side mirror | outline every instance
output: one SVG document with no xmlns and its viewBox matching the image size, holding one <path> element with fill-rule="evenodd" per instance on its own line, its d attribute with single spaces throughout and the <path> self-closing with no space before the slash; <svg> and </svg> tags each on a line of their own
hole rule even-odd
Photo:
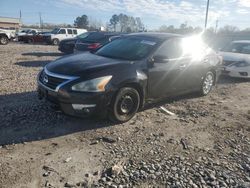
<svg viewBox="0 0 250 188">
<path fill-rule="evenodd" d="M 152 57 L 151 60 L 152 61 L 155 63 L 167 63 L 169 60 L 170 59 L 166 56 L 160 55 L 156 55 Z"/>
</svg>

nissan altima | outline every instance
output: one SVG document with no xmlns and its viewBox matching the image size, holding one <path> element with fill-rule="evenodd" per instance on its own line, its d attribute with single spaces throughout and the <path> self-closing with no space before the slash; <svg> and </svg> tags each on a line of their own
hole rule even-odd
<svg viewBox="0 0 250 188">
<path fill-rule="evenodd" d="M 42 71 L 38 74 L 38 92 L 40 100 L 44 98 L 60 106 L 63 112 L 69 115 L 85 117 L 94 114 L 98 114 L 107 117 L 111 120 L 117 122 L 125 122 L 131 119 L 136 113 L 141 108 L 148 102 L 192 92 L 198 92 L 202 95 L 207 95 L 211 90 L 219 75 L 219 65 L 221 61 L 217 54 L 205 45 L 199 36 L 184 37 L 180 35 L 161 33 L 136 33 L 122 36 L 92 53 L 88 52 L 72 55 L 60 58 L 46 65 Z"/>
<path fill-rule="evenodd" d="M 223 58 L 223 69 L 222 73 L 229 76 L 233 77 L 242 78 L 250 78 L 250 40 L 241 40 L 239 41 L 234 41 L 224 49 L 220 52 L 220 54 Z"/>
</svg>

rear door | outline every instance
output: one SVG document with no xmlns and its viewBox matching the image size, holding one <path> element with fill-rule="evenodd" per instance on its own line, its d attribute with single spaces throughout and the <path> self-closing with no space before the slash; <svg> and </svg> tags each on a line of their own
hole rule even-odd
<svg viewBox="0 0 250 188">
<path fill-rule="evenodd" d="M 67 38 L 73 38 L 74 37 L 73 30 L 71 29 L 67 29 Z"/>
</svg>

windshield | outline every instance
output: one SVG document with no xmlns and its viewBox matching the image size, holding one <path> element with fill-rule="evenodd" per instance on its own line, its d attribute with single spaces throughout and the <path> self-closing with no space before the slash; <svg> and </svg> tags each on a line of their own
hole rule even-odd
<svg viewBox="0 0 250 188">
<path fill-rule="evenodd" d="M 51 33 L 53 34 L 57 34 L 60 29 L 59 28 L 55 28 Z"/>
<path fill-rule="evenodd" d="M 232 43 L 227 47 L 222 51 L 228 52 L 237 53 L 247 54 L 250 54 L 250 43 Z"/>
<path fill-rule="evenodd" d="M 156 48 L 157 42 L 151 39 L 149 40 L 142 38 L 130 37 L 126 37 L 128 38 L 123 38 L 117 39 L 106 45 L 97 51 L 96 54 L 101 56 L 113 58 L 117 59 L 134 60 L 139 60 L 144 58 L 147 56 Z"/>
</svg>

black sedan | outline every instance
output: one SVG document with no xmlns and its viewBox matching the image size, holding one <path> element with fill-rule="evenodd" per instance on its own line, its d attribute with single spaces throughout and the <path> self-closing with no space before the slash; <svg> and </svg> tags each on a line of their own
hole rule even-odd
<svg viewBox="0 0 250 188">
<path fill-rule="evenodd" d="M 79 35 L 74 38 L 65 39 L 61 41 L 60 42 L 58 48 L 58 50 L 64 53 L 69 54 L 73 53 L 74 51 L 75 44 L 78 39 L 83 39 L 87 37 L 89 35 L 93 33 L 94 32 L 85 32 L 87 33 L 83 33 Z"/>
<path fill-rule="evenodd" d="M 119 122 L 125 122 L 132 118 L 140 108 L 149 101 L 156 100 L 191 92 L 198 92 L 202 95 L 207 95 L 211 90 L 219 75 L 219 70 L 218 66 L 221 62 L 220 58 L 210 49 L 203 44 L 198 37 L 183 38 L 181 35 L 154 33 L 139 33 L 126 35 L 119 38 L 104 46 L 94 53 L 86 52 L 60 58 L 46 65 L 44 69 L 38 74 L 38 91 L 40 99 L 45 98 L 50 101 L 59 105 L 66 114 L 77 116 L 87 116 L 93 113 L 97 113 L 109 117 L 112 121 Z"/>
<path fill-rule="evenodd" d="M 98 49 L 108 43 L 112 41 L 112 39 L 116 39 L 120 34 L 121 33 L 107 32 L 93 32 L 85 38 L 78 38 L 75 44 L 75 48 L 74 50 L 75 52 L 90 51 L 94 51 Z"/>
</svg>

